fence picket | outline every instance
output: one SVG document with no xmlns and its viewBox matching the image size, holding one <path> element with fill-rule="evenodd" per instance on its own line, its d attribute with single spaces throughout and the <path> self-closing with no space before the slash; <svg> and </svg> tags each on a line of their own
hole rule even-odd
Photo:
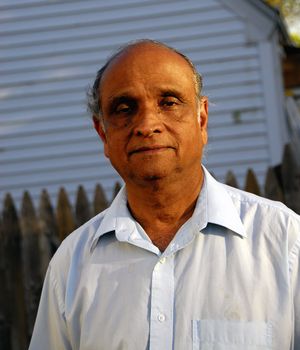
<svg viewBox="0 0 300 350">
<path fill-rule="evenodd" d="M 6 281 L 6 268 L 4 258 L 5 251 L 4 248 L 3 225 L 0 216 L 0 281 L 2 281 L 2 285 L 0 289 L 0 350 L 11 350 L 10 329 L 8 321 L 9 317 L 8 298 L 8 293 Z"/>
<path fill-rule="evenodd" d="M 82 185 L 80 185 L 77 191 L 77 195 L 75 207 L 76 219 L 77 227 L 78 227 L 82 225 L 91 218 L 90 204 L 89 203 L 88 198 L 84 189 Z"/>
<path fill-rule="evenodd" d="M 59 238 L 60 242 L 61 241 L 69 234 L 74 230 L 76 226 L 74 217 L 70 203 L 66 192 L 64 188 L 61 188 L 59 192 L 57 204 L 56 216 L 58 228 Z"/>
<path fill-rule="evenodd" d="M 99 184 L 97 184 L 95 188 L 94 195 L 93 203 L 94 215 L 95 215 L 101 212 L 107 208 L 108 206 L 108 202 L 106 198 L 105 193 L 101 185 Z"/>
<path fill-rule="evenodd" d="M 10 194 L 7 194 L 4 201 L 2 216 L 2 236 L 3 262 L 5 269 L 5 279 L 3 284 L 5 285 L 7 293 L 6 303 L 9 308 L 7 311 L 7 317 L 5 321 L 4 328 L 9 339 L 3 339 L 3 342 L 10 345 L 11 350 L 25 349 L 29 338 L 27 330 L 27 326 L 25 300 L 25 292 L 22 271 L 22 262 L 21 257 L 22 253 L 21 246 L 21 230 L 17 213 L 13 199 Z"/>
<path fill-rule="evenodd" d="M 113 194 L 113 198 L 111 199 L 114 199 L 117 195 L 121 188 L 121 184 L 118 182 L 116 182 L 114 188 Z"/>
<path fill-rule="evenodd" d="M 237 180 L 235 176 L 231 170 L 229 170 L 226 175 L 225 182 L 227 185 L 237 188 L 239 188 Z"/>
<path fill-rule="evenodd" d="M 58 236 L 58 230 L 56 220 L 48 192 L 44 189 L 41 193 L 39 203 L 39 212 L 40 234 L 40 240 L 41 262 L 41 272 L 43 276 L 45 275 L 50 259 L 58 247 L 60 243 Z"/>
<path fill-rule="evenodd" d="M 285 146 L 282 164 L 282 179 L 285 199 L 286 205 L 296 212 L 300 214 L 300 170 L 291 146 L 289 144 Z"/>
<path fill-rule="evenodd" d="M 25 297 L 27 312 L 28 327 L 29 335 L 33 334 L 32 333 L 39 301 L 43 280 L 41 269 L 40 235 L 40 228 L 39 224 L 30 194 L 25 190 L 21 208 L 21 217 L 20 217 L 22 236 L 22 247 L 23 269 L 25 292 Z"/>
<path fill-rule="evenodd" d="M 246 176 L 245 187 L 245 191 L 250 192 L 257 195 L 260 195 L 260 188 L 255 174 L 252 169 L 248 169 Z"/>
<path fill-rule="evenodd" d="M 276 173 L 274 167 L 269 167 L 266 176 L 264 190 L 265 188 L 265 197 L 274 200 L 284 202 L 284 198 L 283 191 L 281 187 Z"/>
<path fill-rule="evenodd" d="M 40 197 L 38 216 L 36 214 L 29 193 L 25 191 L 21 210 L 20 221 L 12 198 L 9 194 L 5 197 L 2 215 L 2 223 L 0 215 L 0 280 L 4 281 L 3 286 L 0 290 L 0 350 L 23 350 L 27 349 L 37 308 L 42 282 L 42 276 L 44 275 L 50 259 L 63 239 L 78 226 L 84 223 L 93 215 L 97 214 L 107 208 L 109 202 L 106 197 L 101 184 L 95 186 L 92 209 L 83 186 L 78 187 L 76 202 L 73 210 L 64 187 L 60 189 L 57 202 L 56 209 L 53 208 L 47 191 L 43 190 Z M 266 197 L 275 200 L 283 201 L 300 215 L 300 170 L 296 160 L 297 155 L 290 146 L 286 146 L 281 165 L 269 167 L 265 180 L 264 193 Z M 259 195 L 261 191 L 254 170 L 248 169 L 245 182 L 245 190 Z M 226 184 L 239 188 L 234 172 L 228 171 L 226 178 Z M 116 196 L 122 186 L 117 182 L 114 188 L 112 200 Z"/>
</svg>

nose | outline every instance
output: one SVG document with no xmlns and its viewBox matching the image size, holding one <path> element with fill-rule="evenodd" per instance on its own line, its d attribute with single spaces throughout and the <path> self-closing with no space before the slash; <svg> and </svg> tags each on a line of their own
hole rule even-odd
<svg viewBox="0 0 300 350">
<path fill-rule="evenodd" d="M 156 109 L 150 106 L 142 109 L 137 116 L 133 131 L 136 136 L 140 136 L 147 137 L 154 135 L 152 134 L 157 134 L 161 133 L 163 129 L 163 125 L 159 114 L 157 110 Z"/>
</svg>

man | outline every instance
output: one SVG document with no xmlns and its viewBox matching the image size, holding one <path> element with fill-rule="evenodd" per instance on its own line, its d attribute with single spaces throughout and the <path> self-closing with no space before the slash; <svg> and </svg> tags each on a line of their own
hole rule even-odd
<svg viewBox="0 0 300 350">
<path fill-rule="evenodd" d="M 202 152 L 207 140 L 208 101 L 201 94 L 201 78 L 190 61 L 180 53 L 160 43 L 145 40 L 128 45 L 111 58 L 98 73 L 93 90 L 94 125 L 104 144 L 105 153 L 126 184 L 109 208 L 78 229 L 63 242 L 50 264 L 46 277 L 30 350 L 71 349 L 103 349 L 155 349 L 159 350 L 180 349 L 252 349 L 300 349 L 300 281 L 299 272 L 300 218 L 283 205 L 219 184 L 201 165 Z"/>
</svg>

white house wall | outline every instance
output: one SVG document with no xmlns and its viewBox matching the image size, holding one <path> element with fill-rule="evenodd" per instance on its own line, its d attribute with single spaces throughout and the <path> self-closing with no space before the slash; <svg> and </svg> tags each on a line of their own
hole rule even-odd
<svg viewBox="0 0 300 350">
<path fill-rule="evenodd" d="M 110 198 L 114 184 L 118 177 L 104 157 L 102 146 L 93 129 L 85 107 L 85 91 L 97 71 L 111 52 L 124 43 L 139 38 L 150 38 L 160 40 L 186 53 L 196 64 L 204 79 L 205 92 L 210 98 L 209 144 L 207 148 L 205 163 L 221 181 L 230 168 L 237 175 L 240 185 L 244 185 L 244 178 L 247 168 L 253 168 L 262 183 L 271 156 L 268 142 L 265 113 L 265 103 L 261 73 L 259 47 L 247 39 L 246 26 L 240 17 L 217 0 L 155 1 L 146 0 L 80 1 L 2 0 L 0 7 L 0 199 L 9 191 L 18 201 L 25 188 L 37 199 L 42 188 L 47 188 L 53 199 L 63 185 L 73 196 L 79 184 L 83 184 L 91 197 L 97 181 L 105 187 Z"/>
</svg>

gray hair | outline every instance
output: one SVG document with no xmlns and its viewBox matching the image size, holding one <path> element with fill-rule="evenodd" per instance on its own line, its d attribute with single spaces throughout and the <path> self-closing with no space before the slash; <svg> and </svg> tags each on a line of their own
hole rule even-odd
<svg viewBox="0 0 300 350">
<path fill-rule="evenodd" d="M 200 98 L 202 89 L 202 77 L 197 71 L 193 63 L 187 56 L 175 49 L 161 42 L 155 40 L 147 39 L 140 40 L 134 41 L 120 48 L 108 58 L 106 62 L 100 69 L 97 73 L 95 80 L 92 86 L 88 89 L 87 96 L 87 102 L 88 110 L 93 118 L 95 118 L 103 122 L 102 115 L 102 111 L 100 97 L 100 90 L 101 80 L 105 71 L 113 60 L 129 49 L 137 45 L 141 44 L 148 43 L 162 47 L 170 50 L 176 53 L 182 57 L 188 64 L 192 70 L 195 82 L 195 88 L 197 97 Z"/>
</svg>

